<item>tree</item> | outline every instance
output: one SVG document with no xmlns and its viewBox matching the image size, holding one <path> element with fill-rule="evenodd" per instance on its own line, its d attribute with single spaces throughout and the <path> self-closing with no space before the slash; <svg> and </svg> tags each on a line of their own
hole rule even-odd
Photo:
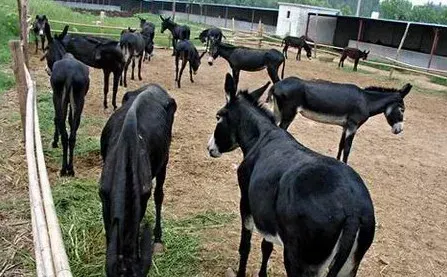
<svg viewBox="0 0 447 277">
<path fill-rule="evenodd" d="M 393 19 L 398 20 L 411 20 L 412 4 L 410 1 L 406 0 L 385 0 L 380 3 L 380 13 L 383 18 Z"/>
</svg>

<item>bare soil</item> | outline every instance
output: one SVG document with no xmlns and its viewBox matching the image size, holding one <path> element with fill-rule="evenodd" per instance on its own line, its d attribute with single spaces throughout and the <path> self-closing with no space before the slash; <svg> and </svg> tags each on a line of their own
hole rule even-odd
<svg viewBox="0 0 447 277">
<path fill-rule="evenodd" d="M 369 120 L 359 131 L 355 139 L 349 163 L 365 180 L 374 201 L 377 223 L 375 240 L 361 265 L 359 276 L 447 276 L 447 127 L 447 94 L 423 93 L 427 88 L 426 81 L 413 75 L 400 74 L 397 79 L 389 80 L 380 72 L 356 73 L 337 69 L 336 63 L 327 63 L 316 60 L 299 62 L 289 59 L 286 64 L 285 76 L 295 75 L 307 79 L 316 78 L 367 86 L 376 85 L 392 87 L 399 87 L 406 82 L 415 82 L 417 86 L 406 98 L 405 128 L 401 135 L 393 135 L 384 117 L 379 115 Z M 225 102 L 223 87 L 225 73 L 230 70 L 228 64 L 220 57 L 211 68 L 205 62 L 194 77 L 195 83 L 189 82 L 189 72 L 185 70 L 181 89 L 176 88 L 174 81 L 174 63 L 169 50 L 157 50 L 152 61 L 143 65 L 143 81 L 129 81 L 129 90 L 151 82 L 161 84 L 177 100 L 178 108 L 175 119 L 170 161 L 166 183 L 164 213 L 166 217 L 179 218 L 210 210 L 218 212 L 238 214 L 239 190 L 237 186 L 236 169 L 243 157 L 239 150 L 224 155 L 219 159 L 213 159 L 208 156 L 206 149 L 207 142 L 215 126 L 215 113 Z M 19 126 L 10 126 L 3 111 L 13 111 L 17 106 L 11 93 L 7 93 L 2 100 L 0 143 L 2 158 L 0 170 L 1 177 L 0 200 L 13 197 L 26 197 L 26 173 L 23 163 L 23 148 L 17 145 L 20 135 Z M 200 255 L 200 276 L 223 276 L 227 267 L 237 268 L 240 225 L 237 215 L 235 220 L 219 228 L 209 228 L 200 233 L 202 240 Z M 299 116 L 289 129 L 295 138 L 308 147 L 326 155 L 335 156 L 341 132 L 339 127 L 316 123 Z M 20 237 L 21 231 L 29 227 L 28 218 L 12 213 L 8 214 L 1 213 L 0 247 L 9 246 L 3 240 L 12 241 L 16 235 L 22 240 L 14 249 L 19 249 L 30 242 L 29 236 L 24 238 Z M 91 88 L 87 96 L 84 118 L 93 117 L 107 118 L 112 111 L 104 112 L 102 108 L 102 74 L 101 70 L 91 69 Z M 101 167 L 99 152 L 82 159 L 75 159 L 78 176 L 98 178 Z M 253 73 L 241 73 L 240 88 L 255 89 L 269 81 L 266 71 Z M 49 82 L 42 63 L 33 55 L 31 62 L 34 76 L 42 90 L 49 89 Z M 281 247 L 276 247 L 269 266 L 270 276 L 284 276 Z M 259 235 L 252 240 L 253 245 L 249 263 L 249 274 L 256 273 L 260 266 Z M 11 227 L 8 221 L 15 222 L 25 221 L 25 227 Z M 118 103 L 126 90 L 120 86 Z M 90 130 L 100 136 L 101 129 Z"/>
</svg>

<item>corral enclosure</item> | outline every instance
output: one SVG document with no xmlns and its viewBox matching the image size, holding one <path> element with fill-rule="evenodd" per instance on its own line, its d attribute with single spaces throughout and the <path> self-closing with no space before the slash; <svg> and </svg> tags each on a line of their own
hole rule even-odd
<svg viewBox="0 0 447 277">
<path fill-rule="evenodd" d="M 364 67 L 357 73 L 351 72 L 351 64 L 347 62 L 347 69 L 336 70 L 336 63 L 325 63 L 315 60 L 298 62 L 290 58 L 286 63 L 286 76 L 297 76 L 307 79 L 316 78 L 365 86 L 375 85 L 397 87 L 409 81 L 416 86 L 406 100 L 405 127 L 401 135 L 392 135 L 383 115 L 375 116 L 361 128 L 354 142 L 349 163 L 366 181 L 375 205 L 377 221 L 375 240 L 362 265 L 358 276 L 444 276 L 447 271 L 447 196 L 444 188 L 447 183 L 447 116 L 445 87 L 430 84 L 425 77 L 407 74 L 395 74 L 396 79 L 389 80 L 382 71 Z M 175 120 L 170 162 L 167 177 L 163 212 L 166 252 L 156 257 L 150 276 L 223 276 L 227 267 L 237 268 L 240 227 L 238 210 L 239 190 L 237 186 L 236 169 L 242 158 L 240 150 L 217 159 L 209 158 L 205 145 L 215 126 L 215 113 L 225 102 L 223 90 L 224 77 L 229 67 L 220 57 L 212 67 L 202 64 L 193 84 L 184 76 L 181 89 L 177 89 L 174 82 L 174 63 L 170 50 L 157 49 L 152 61 L 143 65 L 143 81 L 129 81 L 129 91 L 148 83 L 159 83 L 177 100 L 178 108 Z M 33 77 L 38 83 L 38 103 L 46 157 L 51 177 L 55 200 L 74 276 L 102 276 L 105 245 L 97 183 L 102 166 L 99 151 L 99 135 L 111 111 L 102 111 L 102 71 L 91 68 L 91 83 L 81 124 L 75 158 L 77 178 L 61 178 L 57 176 L 60 163 L 60 149 L 51 149 L 53 111 L 48 77 L 44 69 L 45 61 L 39 61 L 40 55 L 34 55 L 32 46 L 30 64 Z M 33 262 L 30 253 L 29 223 L 26 183 L 22 176 L 25 172 L 21 147 L 17 142 L 20 138 L 20 120 L 17 116 L 17 101 L 14 90 L 0 96 L 0 151 L 1 157 L 0 218 L 4 223 L 0 229 L 2 240 L 0 250 L 1 264 L 8 264 L 12 255 L 18 265 L 3 272 L 5 276 L 32 276 Z M 289 130 L 301 143 L 323 154 L 335 156 L 341 131 L 339 127 L 316 123 L 299 116 Z M 268 78 L 267 73 L 262 71 L 255 73 L 241 73 L 240 88 L 254 89 L 264 84 Z M 257 272 L 260 264 L 260 237 L 256 235 L 252 241 L 249 274 Z M 281 247 L 276 247 L 269 268 L 269 276 L 284 276 Z M 117 100 L 121 98 L 126 90 L 120 86 Z M 147 212 L 152 219 L 153 209 L 151 205 Z"/>
</svg>

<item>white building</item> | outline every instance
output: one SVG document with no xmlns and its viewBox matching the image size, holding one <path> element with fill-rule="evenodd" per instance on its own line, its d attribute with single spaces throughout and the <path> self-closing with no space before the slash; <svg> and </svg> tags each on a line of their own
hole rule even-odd
<svg viewBox="0 0 447 277">
<path fill-rule="evenodd" d="M 279 2 L 278 20 L 277 22 L 276 35 L 283 37 L 288 35 L 295 36 L 300 36 L 305 35 L 308 17 L 309 13 L 338 15 L 341 10 L 329 8 L 313 6 L 291 3 Z M 335 30 L 336 24 L 335 25 L 336 20 L 328 17 L 322 17 L 318 19 L 318 38 L 315 33 L 316 27 L 316 17 L 312 15 L 309 25 L 309 37 L 321 43 L 332 43 L 333 35 Z"/>
</svg>

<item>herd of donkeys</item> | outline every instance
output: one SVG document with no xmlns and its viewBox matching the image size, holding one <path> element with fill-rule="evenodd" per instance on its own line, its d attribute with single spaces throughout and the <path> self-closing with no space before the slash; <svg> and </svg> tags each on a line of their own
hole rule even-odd
<svg viewBox="0 0 447 277">
<path fill-rule="evenodd" d="M 239 147 L 244 157 L 237 170 L 240 195 L 241 230 L 239 252 L 239 265 L 236 273 L 227 269 L 226 276 L 245 276 L 253 230 L 264 236 L 261 244 L 262 260 L 259 276 L 267 276 L 267 264 L 275 243 L 283 248 L 287 276 L 303 276 L 354 277 L 361 261 L 373 241 L 375 230 L 374 207 L 368 190 L 362 179 L 347 163 L 353 140 L 357 131 L 370 117 L 383 113 L 394 135 L 403 131 L 404 99 L 412 87 L 409 83 L 399 89 L 379 87 L 361 88 L 352 84 L 335 83 L 323 80 L 306 80 L 296 77 L 284 78 L 285 60 L 289 46 L 298 48 L 297 60 L 303 47 L 310 59 L 312 49 L 306 42 L 309 38 L 286 37 L 283 41 L 283 53 L 275 49 L 255 49 L 233 45 L 222 42 L 225 37 L 218 28 L 205 29 L 198 38 L 206 45 L 206 50 L 200 55 L 191 40 L 189 26 L 175 24 L 171 19 L 161 16 L 161 33 L 167 29 L 171 32 L 176 68 L 176 80 L 179 88 L 182 73 L 188 62 L 191 82 L 200 65 L 201 58 L 208 52 L 210 66 L 217 57 L 227 60 L 233 73 L 226 75 L 224 88 L 226 103 L 216 114 L 215 129 L 211 136 L 207 147 L 210 157 L 218 157 Z M 116 94 L 120 82 L 127 87 L 127 67 L 132 63 L 132 80 L 134 76 L 135 59 L 138 59 L 138 76 L 141 81 L 141 65 L 144 60 L 150 60 L 154 46 L 155 25 L 140 17 L 140 31 L 129 28 L 122 31 L 120 41 L 69 33 L 67 25 L 61 34 L 53 36 L 47 17 L 37 15 L 33 29 L 36 35 L 36 53 L 38 49 L 38 37 L 42 37 L 42 46 L 53 93 L 55 131 L 52 146 L 57 148 L 60 137 L 63 151 L 61 176 L 74 176 L 73 155 L 85 97 L 89 89 L 89 66 L 102 69 L 104 74 L 104 108 L 107 108 L 109 77 L 113 72 L 113 91 L 112 104 L 115 110 L 108 120 L 101 134 L 101 154 L 103 162 L 99 193 L 101 198 L 106 239 L 106 255 L 105 270 L 107 276 L 147 276 L 151 266 L 153 252 L 163 250 L 162 237 L 161 212 L 164 195 L 163 190 L 167 169 L 174 117 L 177 107 L 175 99 L 160 85 L 150 84 L 124 94 L 121 107 L 117 109 Z M 322 155 L 301 144 L 286 130 L 298 113 L 308 118 L 322 123 L 340 125 L 343 130 L 336 159 Z M 239 71 L 257 71 L 266 69 L 273 85 L 269 82 L 254 91 L 238 90 Z M 152 232 L 144 216 L 152 190 L 155 204 L 155 227 Z M 369 52 L 348 48 L 343 51 L 339 66 L 348 55 L 356 59 L 365 58 Z M 267 91 L 267 102 L 272 102 L 273 112 L 260 102 L 260 98 Z M 277 75 L 282 64 L 281 80 Z M 66 125 L 67 117 L 70 130 L 68 135 Z M 49 43 L 44 47 L 45 38 Z"/>
</svg>

